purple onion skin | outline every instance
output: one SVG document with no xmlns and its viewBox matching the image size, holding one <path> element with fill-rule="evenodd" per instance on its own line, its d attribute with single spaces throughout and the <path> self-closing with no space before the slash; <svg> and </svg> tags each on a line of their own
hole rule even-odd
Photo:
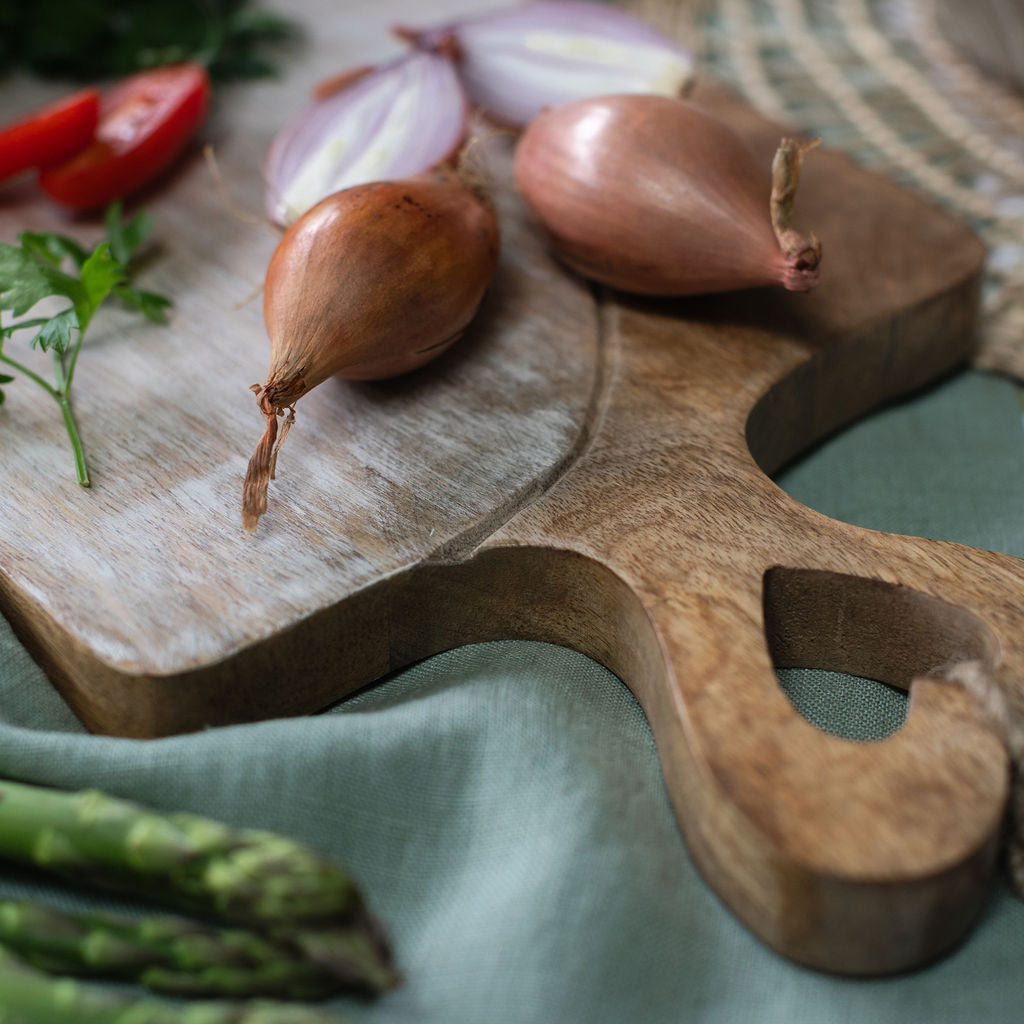
<svg viewBox="0 0 1024 1024">
<path fill-rule="evenodd" d="M 451 57 L 434 52 L 413 52 L 373 69 L 354 74 L 349 82 L 313 102 L 291 119 L 277 135 L 267 154 L 264 171 L 267 215 L 273 222 L 286 227 L 323 198 L 342 189 L 379 180 L 397 180 L 429 172 L 454 157 L 465 139 L 469 104 Z M 371 159 L 387 132 L 389 156 L 384 161 Z"/>
<path fill-rule="evenodd" d="M 454 55 L 469 99 L 493 120 L 513 128 L 524 128 L 542 109 L 599 94 L 620 93 L 648 93 L 677 96 L 684 95 L 692 79 L 693 57 L 687 49 L 625 12 L 608 4 L 574 0 L 539 0 L 427 29 L 396 28 L 395 33 L 423 50 Z M 593 51 L 588 59 L 577 47 L 571 55 L 554 53 L 537 43 L 546 39 L 550 45 L 558 36 L 568 36 L 612 48 L 607 52 Z M 619 61 L 629 56 L 623 47 L 639 47 L 632 60 Z"/>
</svg>

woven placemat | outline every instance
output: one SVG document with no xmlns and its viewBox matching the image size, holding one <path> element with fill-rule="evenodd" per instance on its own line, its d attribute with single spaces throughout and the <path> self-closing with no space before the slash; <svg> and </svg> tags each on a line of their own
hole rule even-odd
<svg viewBox="0 0 1024 1024">
<path fill-rule="evenodd" d="M 864 166 L 892 177 L 967 220 L 989 248 L 976 366 L 1024 380 L 1024 94 L 991 77 L 960 54 L 944 33 L 935 0 L 632 0 L 627 5 L 641 17 L 688 43 L 697 55 L 700 68 L 736 90 L 766 116 L 822 138 L 824 144 L 844 152 Z"/>
</svg>

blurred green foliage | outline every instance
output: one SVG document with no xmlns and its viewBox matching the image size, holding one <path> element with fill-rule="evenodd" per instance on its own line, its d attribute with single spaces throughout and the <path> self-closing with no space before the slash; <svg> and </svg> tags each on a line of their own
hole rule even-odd
<svg viewBox="0 0 1024 1024">
<path fill-rule="evenodd" d="M 142 69 L 186 59 L 206 64 L 215 82 L 264 76 L 274 73 L 273 51 L 298 35 L 294 23 L 268 10 L 255 7 L 244 0 L 7 0 L 0 0 L 0 59 L 5 70 L 24 69 L 43 76 L 73 80 L 100 81 Z"/>
</svg>

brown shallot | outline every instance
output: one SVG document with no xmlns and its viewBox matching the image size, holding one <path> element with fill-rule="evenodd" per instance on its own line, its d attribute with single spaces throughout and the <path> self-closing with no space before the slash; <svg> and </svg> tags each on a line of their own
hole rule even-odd
<svg viewBox="0 0 1024 1024">
<path fill-rule="evenodd" d="M 515 157 L 516 182 L 525 199 L 548 232 L 560 259 L 587 278 L 633 293 L 661 296 L 695 295 L 776 284 L 793 291 L 808 291 L 818 283 L 821 246 L 815 236 L 804 237 L 791 225 L 792 209 L 803 155 L 813 144 L 785 138 L 778 148 L 769 175 L 734 132 L 711 114 L 686 101 L 651 95 L 616 95 L 580 100 L 541 112 L 521 137 Z"/>
<path fill-rule="evenodd" d="M 477 311 L 496 269 L 499 241 L 497 218 L 489 197 L 453 172 L 438 172 L 402 180 L 376 182 L 347 189 L 328 196 L 294 222 L 283 236 L 267 268 L 264 295 L 264 318 L 271 344 L 271 364 L 264 384 L 252 386 L 267 427 L 248 466 L 243 493 L 243 526 L 250 532 L 266 509 L 268 483 L 274 476 L 277 452 L 294 417 L 295 402 L 332 375 L 359 380 L 382 379 L 408 372 L 437 357 L 461 335 Z M 280 438 L 277 419 L 285 417 Z"/>
</svg>

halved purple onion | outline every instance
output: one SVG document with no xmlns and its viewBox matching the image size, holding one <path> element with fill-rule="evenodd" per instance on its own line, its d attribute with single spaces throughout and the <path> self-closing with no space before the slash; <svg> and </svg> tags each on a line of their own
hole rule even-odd
<svg viewBox="0 0 1024 1024">
<path fill-rule="evenodd" d="M 613 93 L 647 93 L 680 96 L 691 81 L 695 61 L 687 50 L 629 14 L 610 5 L 582 0 L 538 0 L 426 30 L 396 28 L 395 33 L 425 51 L 456 54 L 461 78 L 471 101 L 496 120 L 514 127 L 524 127 L 544 108 L 573 100 Z"/>
<path fill-rule="evenodd" d="M 305 108 L 282 129 L 270 147 L 265 166 L 267 215 L 275 222 L 286 226 L 326 196 L 346 188 L 373 181 L 401 179 L 428 171 L 453 155 L 465 136 L 468 104 L 451 57 L 426 51 L 410 53 L 359 76 L 337 91 Z"/>
</svg>

